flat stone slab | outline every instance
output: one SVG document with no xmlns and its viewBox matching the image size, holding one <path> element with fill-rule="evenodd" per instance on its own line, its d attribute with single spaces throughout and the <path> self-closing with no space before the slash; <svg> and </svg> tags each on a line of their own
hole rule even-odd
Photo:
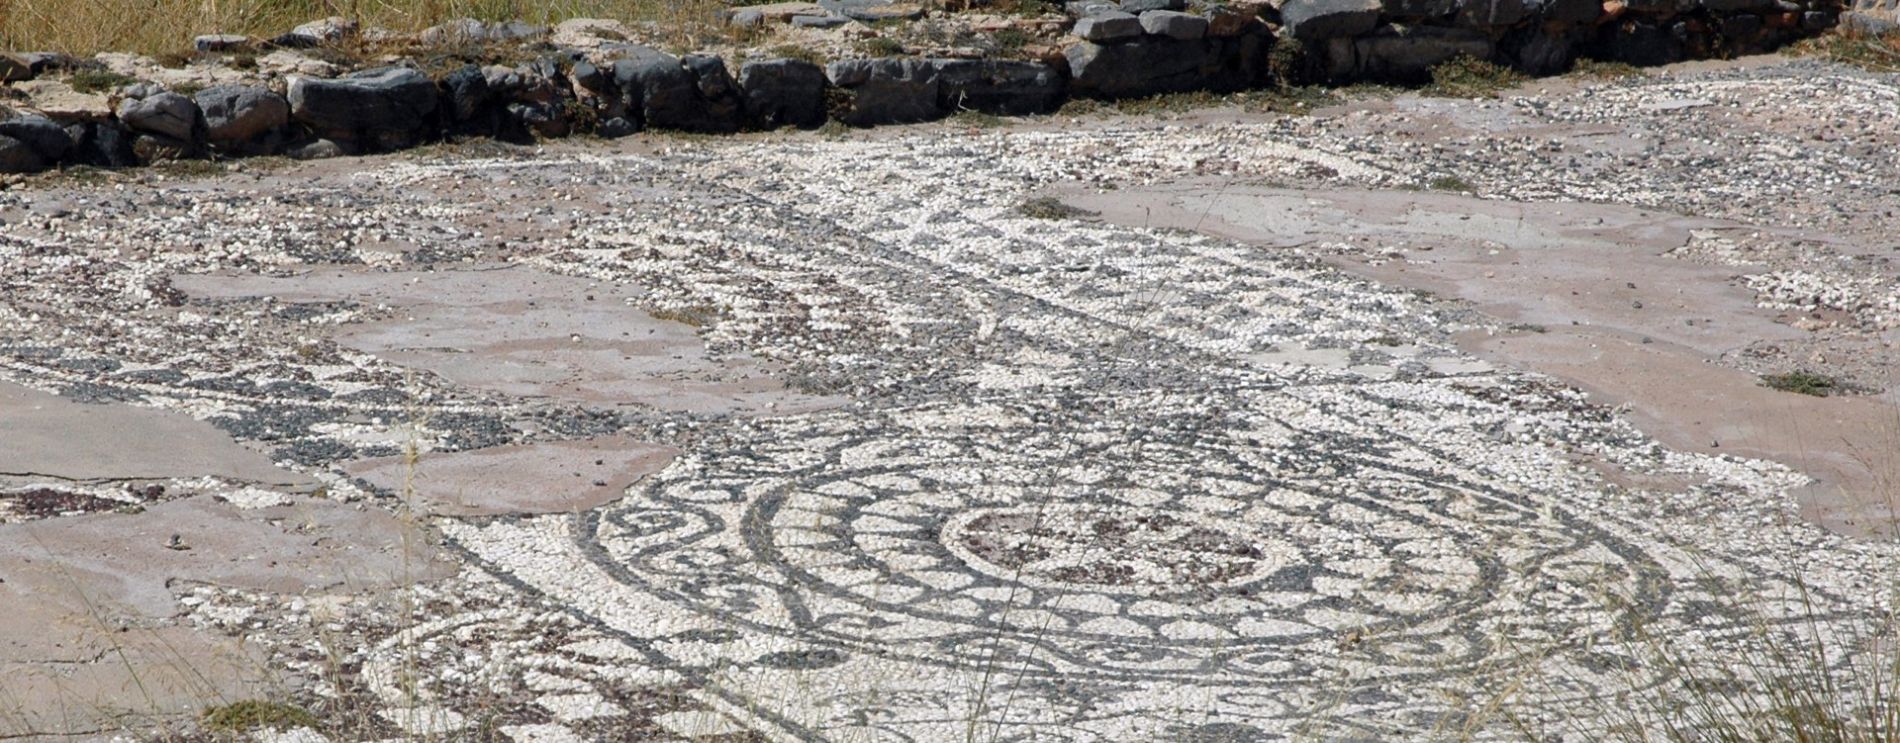
<svg viewBox="0 0 1900 743">
<path fill-rule="evenodd" d="M 875 22 L 905 20 L 913 20 L 923 17 L 925 10 L 921 4 L 912 2 L 891 2 L 887 0 L 818 0 L 818 4 L 825 9 L 852 19 L 867 22 Z"/>
<path fill-rule="evenodd" d="M 1080 38 L 1097 43 L 1106 43 L 1139 37 L 1143 32 L 1142 22 L 1132 14 L 1116 11 L 1108 11 L 1087 16 L 1079 20 L 1073 28 L 1073 33 Z"/>
<path fill-rule="evenodd" d="M 759 14 L 763 20 L 780 23 L 787 23 L 795 16 L 822 15 L 828 13 L 823 6 L 812 2 L 781 2 L 758 5 L 750 5 L 735 9 L 735 11 L 748 11 Z"/>
<path fill-rule="evenodd" d="M 315 479 L 277 467 L 263 453 L 241 446 L 217 427 L 175 412 L 117 404 L 85 404 L 10 383 L 0 382 L 0 419 L 6 422 L 5 436 L 0 436 L 0 474 L 73 480 L 121 480 L 214 477 L 295 487 L 314 487 Z"/>
<path fill-rule="evenodd" d="M 1179 40 L 1191 40 L 1203 38 L 1208 34 L 1209 22 L 1207 18 L 1191 14 L 1168 10 L 1151 10 L 1142 13 L 1139 18 L 1144 32 L 1150 35 L 1162 36 Z"/>
<path fill-rule="evenodd" d="M 260 647 L 176 621 L 185 609 L 177 595 L 197 585 L 265 592 L 288 601 L 341 592 L 379 592 L 441 580 L 455 569 L 407 525 L 385 511 L 286 494 L 279 505 L 242 507 L 210 494 L 148 506 L 140 513 L 104 513 L 0 526 L 0 640 L 0 677 L 7 679 L 6 710 L 0 732 L 70 736 L 112 732 L 129 719 L 193 719 L 213 700 L 279 697 L 298 682 L 295 675 L 270 668 Z"/>
<path fill-rule="evenodd" d="M 64 122 L 85 121 L 101 121 L 110 117 L 113 111 L 109 98 L 102 94 L 80 93 L 64 82 L 55 80 L 31 80 L 13 85 L 14 90 L 24 94 L 23 107 L 43 114 L 50 118 Z"/>
<path fill-rule="evenodd" d="M 851 19 L 846 16 L 828 13 L 821 15 L 796 15 L 790 18 L 790 22 L 794 27 L 826 29 L 835 28 L 851 23 Z"/>
<path fill-rule="evenodd" d="M 198 52 L 213 53 L 219 53 L 254 49 L 257 41 L 248 36 L 228 34 L 197 35 L 193 41 L 194 47 Z"/>
<path fill-rule="evenodd" d="M 664 467 L 678 455 L 678 449 L 639 442 L 626 437 L 605 437 L 592 439 L 503 447 L 452 453 L 428 453 L 418 456 L 413 465 L 403 456 L 350 463 L 344 470 L 392 493 L 413 494 L 426 502 L 429 512 L 450 515 L 480 515 L 570 513 L 590 510 L 622 497 L 629 486 Z"/>
</svg>

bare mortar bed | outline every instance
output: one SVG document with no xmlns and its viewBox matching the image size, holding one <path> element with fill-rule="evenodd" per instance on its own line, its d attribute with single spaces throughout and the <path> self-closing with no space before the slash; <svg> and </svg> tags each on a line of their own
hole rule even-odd
<svg viewBox="0 0 1900 743">
<path fill-rule="evenodd" d="M 0 191 L 0 740 L 952 741 L 1595 740 L 1686 692 L 1681 667 L 1723 670 L 1773 638 L 1826 634 L 1825 672 L 1890 642 L 1893 498 L 1900 494 L 1895 110 L 1900 78 L 1805 58 L 1755 58 L 1516 82 L 1493 95 L 1451 98 L 1361 88 L 1291 114 L 1238 105 L 937 121 L 863 131 L 786 131 L 713 138 L 645 131 L 614 139 L 440 145 L 369 157 L 34 174 Z M 1764 692 L 1743 676 L 1720 688 L 1744 701 Z"/>
</svg>

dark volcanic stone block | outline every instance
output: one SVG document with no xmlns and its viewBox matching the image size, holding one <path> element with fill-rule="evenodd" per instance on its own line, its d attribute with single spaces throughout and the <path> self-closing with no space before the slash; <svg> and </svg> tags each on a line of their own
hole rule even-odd
<svg viewBox="0 0 1900 743">
<path fill-rule="evenodd" d="M 820 126 L 826 121 L 824 94 L 827 81 L 823 69 L 810 62 L 793 59 L 774 59 L 746 63 L 741 69 L 738 82 L 744 98 L 745 121 L 750 128 L 768 130 L 787 125 L 808 128 Z"/>
<path fill-rule="evenodd" d="M 330 80 L 301 77 L 293 78 L 288 97 L 293 117 L 311 128 L 320 137 L 358 142 L 370 149 L 398 149 L 416 144 L 426 137 L 439 103 L 436 84 L 417 70 L 399 67 L 391 67 L 360 72 L 347 77 Z"/>
<path fill-rule="evenodd" d="M 1303 41 L 1311 41 L 1339 37 L 1357 36 L 1370 32 L 1377 26 L 1383 6 L 1380 0 L 1288 0 L 1280 9 L 1283 33 Z"/>
<path fill-rule="evenodd" d="M 938 68 L 927 60 L 902 58 L 836 61 L 827 65 L 826 72 L 832 86 L 843 92 L 844 98 L 833 114 L 846 124 L 861 126 L 928 121 L 940 118 L 949 112 L 940 105 Z"/>
<path fill-rule="evenodd" d="M 290 120 L 290 106 L 285 98 L 266 88 L 238 85 L 222 85 L 199 91 L 194 97 L 206 117 L 208 141 L 217 148 L 227 151 L 241 151 L 254 154 L 270 151 L 273 147 L 271 140 L 278 138 Z"/>
<path fill-rule="evenodd" d="M 1070 47 L 1066 54 L 1070 67 L 1072 89 L 1076 94 L 1110 98 L 1123 98 L 1192 91 L 1211 87 L 1209 78 L 1220 67 L 1209 52 L 1219 47 L 1220 42 L 1215 40 L 1184 41 L 1155 37 L 1149 37 L 1133 43 L 1110 45 L 1083 43 Z"/>
<path fill-rule="evenodd" d="M 1052 111 L 1060 105 L 1066 84 L 1057 68 L 1039 62 L 992 60 L 959 60 L 935 60 L 939 84 L 939 106 L 946 111 L 969 110 L 1002 115 L 1025 115 Z"/>
</svg>

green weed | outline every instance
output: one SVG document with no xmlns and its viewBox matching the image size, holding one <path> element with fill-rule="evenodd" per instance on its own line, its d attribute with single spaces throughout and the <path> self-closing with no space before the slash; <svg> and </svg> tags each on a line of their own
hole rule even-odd
<svg viewBox="0 0 1900 743">
<path fill-rule="evenodd" d="M 1762 375 L 1761 380 L 1764 385 L 1772 389 L 1819 397 L 1827 397 L 1838 389 L 1837 381 L 1830 377 L 1802 370 L 1783 373 Z"/>
<path fill-rule="evenodd" d="M 1018 205 L 1017 212 L 1023 216 L 1036 219 L 1057 220 L 1094 216 L 1093 212 L 1068 205 L 1053 197 L 1046 196 L 1028 198 Z"/>
<path fill-rule="evenodd" d="M 134 78 L 106 70 L 94 69 L 80 69 L 73 74 L 69 83 L 74 90 L 82 93 L 93 94 L 107 92 L 138 81 Z"/>
</svg>

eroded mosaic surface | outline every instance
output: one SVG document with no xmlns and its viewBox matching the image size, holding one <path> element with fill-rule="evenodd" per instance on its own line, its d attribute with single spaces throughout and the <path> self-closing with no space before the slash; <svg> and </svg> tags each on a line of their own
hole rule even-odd
<svg viewBox="0 0 1900 743">
<path fill-rule="evenodd" d="M 1521 695 L 1552 714 L 1649 682 L 1618 668 L 1631 616 L 1715 654 L 1760 624 L 1728 610 L 1736 595 L 1803 596 L 1826 615 L 1862 613 L 1880 553 L 1801 524 L 1782 495 L 1805 478 L 1773 462 L 1668 451 L 1569 387 L 1458 352 L 1450 334 L 1495 326 L 1470 310 L 1347 276 L 1300 247 L 1266 248 L 1185 232 L 1026 216 L 1019 206 L 1048 187 L 1196 177 L 1329 188 L 1397 188 L 1423 179 L 1412 154 L 1293 119 L 1267 123 L 894 134 L 839 142 L 812 137 L 636 155 L 565 151 L 535 156 L 397 162 L 268 195 L 205 189 L 137 203 L 139 222 L 107 219 L 0 235 L 7 377 L 71 395 L 189 411 L 328 484 L 325 497 L 388 504 L 395 495 L 339 474 L 349 461 L 626 433 L 679 446 L 680 457 L 603 507 L 575 513 L 430 518 L 464 573 L 432 589 L 432 619 L 354 651 L 363 695 L 382 707 L 385 730 L 475 731 L 484 708 L 514 740 L 624 739 L 1218 741 L 1417 738 L 1463 723 L 1481 700 L 1538 668 L 1548 682 Z M 210 296 L 211 275 L 286 276 L 312 262 L 416 279 L 456 275 L 479 300 L 483 271 L 529 271 L 583 294 L 699 324 L 711 358 L 768 361 L 799 397 L 686 410 L 612 406 L 573 384 L 524 395 L 437 360 L 337 341 L 334 329 L 404 316 L 402 284 L 319 297 Z M 325 621 L 207 588 L 191 602 L 204 623 L 242 633 L 255 614 L 282 626 Z M 618 363 L 611 315 L 586 315 L 573 323 L 574 368 Z M 1625 101 L 1637 111 L 1660 95 L 1788 94 L 1785 82 L 1743 80 Z M 1517 187 L 1483 170 L 1487 189 L 1525 199 L 1593 196 L 1558 180 Z M 1589 462 L 1694 484 L 1674 488 L 1612 487 Z M 1593 176 L 1635 202 L 1672 176 L 1659 170 L 1648 183 Z M 1562 121 L 1570 109 L 1517 102 L 1514 115 Z M 295 230 L 245 216 L 296 214 Z M 498 198 L 520 207 L 499 219 L 488 211 Z"/>
</svg>

